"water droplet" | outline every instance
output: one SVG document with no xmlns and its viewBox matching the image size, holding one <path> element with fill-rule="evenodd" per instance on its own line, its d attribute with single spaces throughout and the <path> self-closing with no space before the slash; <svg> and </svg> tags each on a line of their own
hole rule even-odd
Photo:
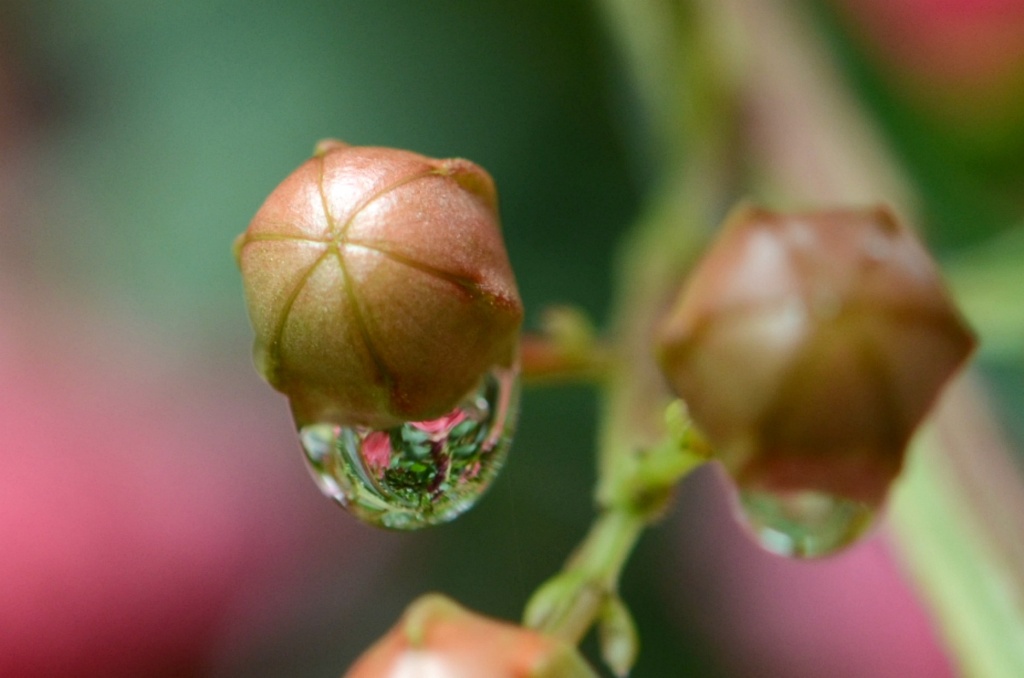
<svg viewBox="0 0 1024 678">
<path fill-rule="evenodd" d="M 759 543 L 767 550 L 785 556 L 807 558 L 830 555 L 853 543 L 872 526 L 876 512 L 872 507 L 864 503 L 815 491 L 798 491 L 785 493 L 762 491 L 741 491 L 740 504 L 748 526 Z"/>
<path fill-rule="evenodd" d="M 519 386 L 518 369 L 495 368 L 486 375 L 479 386 L 448 414 L 430 421 L 410 422 L 385 430 L 318 423 L 301 427 L 299 434 L 307 464 L 321 490 L 363 521 L 379 526 L 396 529 L 414 529 L 450 521 L 474 505 L 490 485 L 502 466 L 511 442 L 518 406 Z"/>
</svg>

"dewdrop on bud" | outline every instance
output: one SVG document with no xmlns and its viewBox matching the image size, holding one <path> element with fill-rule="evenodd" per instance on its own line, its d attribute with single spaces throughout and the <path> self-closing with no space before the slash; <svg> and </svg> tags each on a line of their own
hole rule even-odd
<svg viewBox="0 0 1024 678">
<path fill-rule="evenodd" d="M 737 484 L 746 522 L 767 549 L 796 557 L 830 554 L 857 539 L 869 526 L 901 468 L 909 440 L 944 386 L 971 353 L 975 341 L 948 297 L 934 262 L 913 234 L 883 208 L 781 215 L 746 206 L 732 213 L 716 242 L 696 269 L 660 331 L 659 355 L 663 370 Z"/>
<path fill-rule="evenodd" d="M 365 521 L 388 527 L 413 528 L 449 520 L 472 505 L 494 478 L 507 451 L 515 418 L 518 377 L 515 362 L 522 307 L 502 238 L 493 181 L 483 169 L 465 159 L 436 160 L 403 150 L 351 146 L 332 140 L 319 143 L 315 153 L 273 191 L 234 246 L 255 336 L 254 353 L 257 368 L 270 385 L 288 396 L 308 464 L 322 490 Z"/>
</svg>

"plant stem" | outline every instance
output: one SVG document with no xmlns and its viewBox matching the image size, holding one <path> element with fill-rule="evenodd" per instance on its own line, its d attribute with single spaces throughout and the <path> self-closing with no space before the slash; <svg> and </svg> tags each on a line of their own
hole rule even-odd
<svg viewBox="0 0 1024 678">
<path fill-rule="evenodd" d="M 666 142 L 667 152 L 661 182 L 624 245 L 613 331 L 615 358 L 608 361 L 604 389 L 605 400 L 596 497 L 599 509 L 596 521 L 561 573 L 538 589 L 527 606 L 525 624 L 576 643 L 584 637 L 617 589 L 621 573 L 645 527 L 660 517 L 676 484 L 707 458 L 707 447 L 700 439 L 665 424 L 664 413 L 679 417 L 679 411 L 652 356 L 653 336 L 661 316 L 675 296 L 706 235 L 732 201 L 732 142 L 734 119 L 727 67 L 717 58 L 728 55 L 711 46 L 721 28 L 714 1 L 672 3 L 659 0 L 604 0 L 605 7 L 636 75 L 657 64 L 664 78 L 643 78 L 647 88 L 640 92 L 660 141 Z M 654 55 L 647 48 L 656 43 Z"/>
<path fill-rule="evenodd" d="M 571 556 L 561 572 L 538 589 L 527 606 L 525 625 L 576 644 L 583 638 L 601 613 L 610 597 L 615 596 L 622 571 L 645 527 L 658 518 L 668 503 L 674 486 L 708 458 L 708 447 L 690 428 L 681 404 L 669 408 L 669 416 L 673 421 L 668 434 L 662 443 L 629 458 L 634 463 L 618 465 L 617 469 L 625 473 L 615 477 L 614 490 L 584 539 Z"/>
<path fill-rule="evenodd" d="M 593 382 L 601 381 L 611 369 L 612 356 L 608 346 L 598 338 L 595 329 L 587 316 L 581 311 L 572 307 L 559 306 L 547 308 L 543 314 L 541 332 L 524 334 L 520 344 L 520 364 L 524 380 L 529 384 L 544 384 L 588 381 Z"/>
<path fill-rule="evenodd" d="M 565 571 L 578 573 L 586 583 L 580 590 L 568 613 L 558 617 L 552 617 L 545 623 L 538 626 L 538 630 L 577 645 L 594 623 L 607 596 L 616 591 L 621 571 L 642 533 L 646 522 L 642 516 L 629 511 L 611 510 L 601 514 L 591 527 L 587 535 L 567 564 Z"/>
<path fill-rule="evenodd" d="M 1024 528 L 1019 517 L 1024 514 L 1024 487 L 997 427 L 976 384 L 964 377 L 950 388 L 932 424 L 919 439 L 903 480 L 890 505 L 890 523 L 898 539 L 893 540 L 928 601 L 964 675 L 996 678 L 1024 676 Z"/>
<path fill-rule="evenodd" d="M 634 2 L 630 0 L 602 0 L 619 26 L 658 26 L 662 57 L 671 61 L 662 74 L 672 78 L 673 97 L 654 91 L 645 98 L 652 110 L 656 136 L 665 141 L 668 151 L 661 181 L 648 200 L 648 206 L 628 234 L 621 251 L 612 331 L 621 359 L 607 383 L 600 444 L 598 502 L 602 506 L 610 502 L 619 477 L 627 476 L 635 455 L 657 444 L 664 436 L 662 413 L 673 397 L 652 355 L 658 325 L 709 235 L 736 197 L 734 147 L 737 115 L 731 52 L 718 47 L 728 44 L 729 27 L 714 0 L 695 0 L 688 2 Z M 632 29 L 622 33 L 626 54 L 636 59 L 645 54 L 642 44 L 654 38 Z M 646 20 L 621 21 L 623 14 L 646 15 Z"/>
<path fill-rule="evenodd" d="M 533 334 L 526 334 L 520 340 L 520 360 L 521 376 L 528 385 L 546 385 L 580 383 L 596 383 L 602 381 L 611 368 L 611 355 L 606 346 L 595 345 L 584 354 L 566 352 L 561 346 L 544 336 Z"/>
</svg>

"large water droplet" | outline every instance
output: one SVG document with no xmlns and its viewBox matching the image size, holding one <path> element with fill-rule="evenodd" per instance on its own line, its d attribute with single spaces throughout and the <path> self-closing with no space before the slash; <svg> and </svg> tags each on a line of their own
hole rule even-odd
<svg viewBox="0 0 1024 678">
<path fill-rule="evenodd" d="M 813 491 L 778 492 L 758 491 L 741 491 L 740 504 L 749 528 L 757 540 L 765 549 L 781 555 L 804 558 L 825 556 L 836 552 L 856 541 L 871 527 L 876 513 L 871 506 L 854 500 Z"/>
<path fill-rule="evenodd" d="M 366 523 L 394 529 L 415 529 L 449 521 L 470 508 L 488 488 L 502 466 L 510 445 L 518 407 L 519 385 L 517 369 L 495 368 L 486 375 L 479 386 L 448 414 L 430 421 L 411 422 L 386 430 L 318 423 L 301 427 L 299 433 L 307 464 L 322 491 Z"/>
</svg>

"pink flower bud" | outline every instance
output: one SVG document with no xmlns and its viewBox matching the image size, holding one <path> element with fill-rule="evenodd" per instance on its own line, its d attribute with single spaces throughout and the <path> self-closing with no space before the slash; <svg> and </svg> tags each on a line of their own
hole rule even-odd
<svg viewBox="0 0 1024 678">
<path fill-rule="evenodd" d="M 978 128 L 1003 127 L 1010 135 L 1019 129 L 1024 101 L 1024 0 L 832 0 L 849 24 L 853 32 L 895 84 L 899 93 L 917 101 L 946 123 L 946 129 L 959 136 L 978 135 Z"/>
<path fill-rule="evenodd" d="M 694 273 L 660 333 L 660 357 L 665 374 L 742 488 L 775 492 L 810 490 L 878 506 L 900 468 L 908 441 L 944 385 L 970 354 L 975 341 L 948 297 L 933 261 L 915 237 L 884 208 L 780 215 L 747 206 L 736 211 Z"/>
<path fill-rule="evenodd" d="M 447 678 L 597 678 L 595 674 L 572 646 L 564 642 L 520 627 L 486 618 L 467 611 L 443 596 L 432 594 L 420 598 L 411 605 L 395 628 L 368 650 L 346 674 L 344 678 L 393 678 L 437 676 Z"/>
<path fill-rule="evenodd" d="M 436 160 L 403 150 L 350 146 L 333 140 L 319 143 L 315 156 L 303 164 L 273 191 L 235 246 L 254 332 L 257 369 L 272 386 L 289 396 L 298 425 L 321 422 L 384 428 L 406 421 L 431 420 L 449 412 L 491 367 L 512 364 L 523 310 L 502 238 L 493 181 L 483 169 L 465 159 Z"/>
</svg>

